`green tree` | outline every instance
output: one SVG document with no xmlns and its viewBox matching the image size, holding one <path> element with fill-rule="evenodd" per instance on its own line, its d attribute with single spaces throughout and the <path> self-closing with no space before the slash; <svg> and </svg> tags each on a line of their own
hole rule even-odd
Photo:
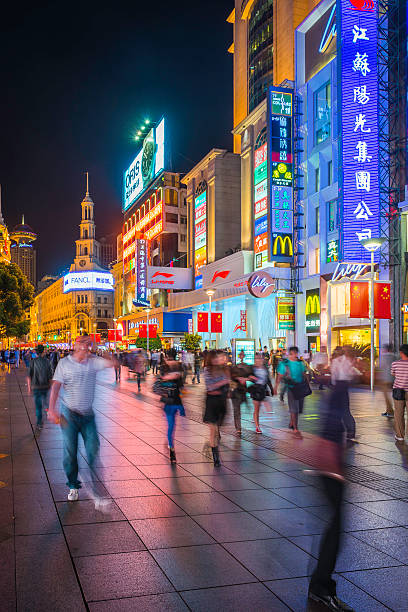
<svg viewBox="0 0 408 612">
<path fill-rule="evenodd" d="M 162 348 L 162 345 L 161 340 L 158 336 L 157 338 L 149 338 L 149 350 L 158 350 Z M 135 344 L 136 344 L 137 348 L 141 348 L 145 350 L 147 349 L 147 338 L 139 338 L 139 336 L 136 340 Z"/>
<path fill-rule="evenodd" d="M 192 351 L 200 350 L 201 348 L 202 337 L 198 334 L 194 334 L 184 333 L 184 337 L 181 341 L 182 346 L 185 350 Z"/>
<path fill-rule="evenodd" d="M 25 317 L 25 311 L 33 304 L 34 289 L 20 269 L 16 264 L 9 264 L 4 262 L 0 262 L 0 337 L 15 337 L 19 338 L 28 333 L 30 325 L 29 321 Z"/>
</svg>

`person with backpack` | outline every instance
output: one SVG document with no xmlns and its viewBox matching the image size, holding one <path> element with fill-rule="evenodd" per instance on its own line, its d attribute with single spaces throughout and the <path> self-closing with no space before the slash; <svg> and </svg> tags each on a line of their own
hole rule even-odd
<svg viewBox="0 0 408 612">
<path fill-rule="evenodd" d="M 43 410 L 46 404 L 48 393 L 53 375 L 52 369 L 49 360 L 43 356 L 44 349 L 44 345 L 38 345 L 36 350 L 38 355 L 36 359 L 32 359 L 29 365 L 27 381 L 28 390 L 29 394 L 33 393 L 37 418 L 36 426 L 38 430 L 41 430 L 43 426 Z"/>
<path fill-rule="evenodd" d="M 181 364 L 170 356 L 162 355 L 160 371 L 160 377 L 155 384 L 153 390 L 160 395 L 160 401 L 163 402 L 163 409 L 166 416 L 168 427 L 167 432 L 168 446 L 170 457 L 170 462 L 175 464 L 176 460 L 174 445 L 174 435 L 176 414 L 179 412 L 181 416 L 185 416 L 185 412 L 180 395 L 180 390 L 183 385 L 183 370 Z"/>
<path fill-rule="evenodd" d="M 299 414 L 303 412 L 304 396 L 299 398 L 299 393 L 295 392 L 295 387 L 306 383 L 306 367 L 303 361 L 299 359 L 299 349 L 295 346 L 291 346 L 288 352 L 288 358 L 283 358 L 278 365 L 275 387 L 275 393 L 277 393 L 279 383 L 283 381 L 287 384 L 288 402 L 290 417 L 289 429 L 293 430 L 295 438 L 303 438 L 298 428 L 298 422 Z M 307 393 L 310 394 L 310 386 Z"/>
</svg>

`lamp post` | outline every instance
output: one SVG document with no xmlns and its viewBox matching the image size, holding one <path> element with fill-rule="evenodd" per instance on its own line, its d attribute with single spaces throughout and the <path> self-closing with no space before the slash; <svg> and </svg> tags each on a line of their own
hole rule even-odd
<svg viewBox="0 0 408 612">
<path fill-rule="evenodd" d="M 147 345 L 147 351 L 149 351 L 149 314 L 151 309 L 150 308 L 146 308 L 147 320 L 147 342 L 146 347 Z"/>
<path fill-rule="evenodd" d="M 117 328 L 116 324 L 117 320 L 116 318 L 113 318 L 114 326 L 114 344 L 115 354 L 117 351 Z"/>
<path fill-rule="evenodd" d="M 215 294 L 215 290 L 211 289 L 207 289 L 206 293 L 209 299 L 209 347 L 211 351 L 212 335 L 211 319 L 212 317 L 212 298 Z"/>
<path fill-rule="evenodd" d="M 371 336 L 370 375 L 370 388 L 372 392 L 374 389 L 374 371 L 375 357 L 374 353 L 375 349 L 374 334 L 375 321 L 374 314 L 374 286 L 375 276 L 374 269 L 375 265 L 374 258 L 374 253 L 379 249 L 386 240 L 385 238 L 376 237 L 378 238 L 373 238 L 362 240 L 361 243 L 364 248 L 371 253 L 371 272 L 370 295 L 370 314 Z"/>
</svg>

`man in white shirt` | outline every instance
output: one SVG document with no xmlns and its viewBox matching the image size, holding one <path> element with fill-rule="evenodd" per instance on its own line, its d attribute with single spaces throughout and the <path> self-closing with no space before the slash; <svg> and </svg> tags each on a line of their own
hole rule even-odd
<svg viewBox="0 0 408 612">
<path fill-rule="evenodd" d="M 94 462 L 99 450 L 99 438 L 97 433 L 93 408 L 97 373 L 107 367 L 113 367 L 113 362 L 93 355 L 89 352 L 93 343 L 89 336 L 80 336 L 76 341 L 73 354 L 59 361 L 54 374 L 49 406 L 48 419 L 61 426 L 64 442 L 64 454 L 63 465 L 67 478 L 67 484 L 69 488 L 68 501 L 78 501 L 78 491 L 81 486 L 78 476 L 78 463 L 77 459 L 78 445 L 78 435 L 82 435 L 92 476 Z M 98 497 L 95 491 L 95 482 L 93 482 L 93 490 L 96 508 L 101 509 L 104 502 Z M 62 386 L 63 396 L 60 403 L 61 409 L 59 414 L 57 407 L 57 400 Z"/>
</svg>

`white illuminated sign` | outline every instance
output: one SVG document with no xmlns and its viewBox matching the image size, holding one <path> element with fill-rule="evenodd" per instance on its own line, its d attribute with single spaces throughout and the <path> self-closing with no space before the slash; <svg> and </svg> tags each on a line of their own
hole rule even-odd
<svg viewBox="0 0 408 612">
<path fill-rule="evenodd" d="M 113 275 L 108 272 L 103 272 L 91 271 L 89 272 L 71 272 L 64 276 L 63 291 L 64 293 L 77 290 L 95 290 L 114 291 L 114 282 Z"/>
<path fill-rule="evenodd" d="M 164 167 L 164 151 L 165 144 L 164 117 L 156 128 L 152 128 L 144 140 L 142 148 L 124 174 L 123 210 L 127 210 L 132 203 L 137 199 Z"/>
</svg>

